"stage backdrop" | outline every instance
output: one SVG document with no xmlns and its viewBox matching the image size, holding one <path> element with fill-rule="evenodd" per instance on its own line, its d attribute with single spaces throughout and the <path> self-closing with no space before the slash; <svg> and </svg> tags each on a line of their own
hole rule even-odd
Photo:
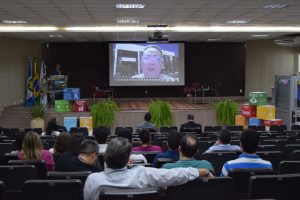
<svg viewBox="0 0 300 200">
<path fill-rule="evenodd" d="M 185 83 L 187 87 L 194 82 L 199 82 L 200 86 L 209 87 L 217 90 L 217 96 L 243 96 L 245 85 L 245 50 L 244 43 L 185 43 Z M 103 87 L 109 82 L 109 42 L 103 42 L 101 43 L 42 43 L 42 55 L 45 59 L 47 67 L 49 72 L 53 71 L 57 63 L 61 64 L 63 73 L 69 75 L 69 87 L 77 87 L 81 89 L 81 98 L 92 97 L 90 86 L 92 84 Z M 184 86 L 173 86 L 161 87 L 157 86 L 155 87 L 113 87 L 114 91 L 114 96 L 118 98 L 127 98 L 138 97 L 142 98 L 153 97 L 182 97 L 187 95 L 183 93 Z"/>
</svg>

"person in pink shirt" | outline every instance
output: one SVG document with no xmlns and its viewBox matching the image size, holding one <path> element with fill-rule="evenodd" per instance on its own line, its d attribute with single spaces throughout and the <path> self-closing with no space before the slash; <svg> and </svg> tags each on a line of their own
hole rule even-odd
<svg viewBox="0 0 300 200">
<path fill-rule="evenodd" d="M 18 153 L 18 159 L 21 160 L 44 160 L 46 167 L 48 171 L 51 171 L 55 169 L 55 165 L 54 160 L 52 155 L 48 150 L 44 150 L 43 147 L 43 145 L 39 135 L 33 131 L 28 131 L 30 132 L 27 132 L 24 138 L 22 146 L 22 150 Z"/>
<path fill-rule="evenodd" d="M 151 144 L 151 136 L 148 130 L 146 129 L 144 129 L 140 131 L 139 136 L 142 144 L 141 146 L 135 147 L 131 150 L 134 152 L 141 151 L 153 151 L 162 152 L 162 150 L 160 146 L 154 145 Z"/>
</svg>

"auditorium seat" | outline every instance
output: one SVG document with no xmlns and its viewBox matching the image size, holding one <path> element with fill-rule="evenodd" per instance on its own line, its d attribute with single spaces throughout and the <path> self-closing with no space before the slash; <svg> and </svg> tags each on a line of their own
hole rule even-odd
<svg viewBox="0 0 300 200">
<path fill-rule="evenodd" d="M 210 178 L 204 177 L 202 178 L 196 179 L 185 184 L 177 186 L 167 187 L 167 200 L 200 200 L 198 199 L 205 200 L 212 200 L 223 199 L 221 200 L 231 199 L 231 197 L 233 193 L 233 180 L 229 177 L 216 177 Z"/>
<path fill-rule="evenodd" d="M 118 135 L 118 132 L 124 129 L 128 129 L 132 134 L 133 132 L 133 127 L 115 127 L 115 135 Z"/>
<path fill-rule="evenodd" d="M 287 144 L 286 146 L 285 144 L 284 155 L 284 160 L 292 160 L 293 156 L 293 152 L 296 150 L 300 150 L 300 144 Z"/>
<path fill-rule="evenodd" d="M 0 180 L 0 199 L 2 200 L 6 200 L 6 190 L 4 182 Z"/>
<path fill-rule="evenodd" d="M 17 160 L 18 158 L 18 154 L 14 153 L 6 153 L 4 156 L 5 159 L 8 164 L 8 161 L 13 160 Z"/>
<path fill-rule="evenodd" d="M 234 135 L 237 135 L 238 135 L 238 137 L 243 130 L 243 126 L 237 125 L 229 125 L 225 127 L 227 128 L 226 129 L 230 131 L 234 137 Z"/>
<path fill-rule="evenodd" d="M 300 161 L 300 150 L 295 150 L 293 153 L 293 155 L 292 160 L 295 161 Z"/>
<path fill-rule="evenodd" d="M 158 158 L 156 162 L 157 162 L 156 167 L 157 168 L 161 168 L 164 164 L 168 163 L 172 163 L 176 162 L 174 159 L 170 158 Z"/>
<path fill-rule="evenodd" d="M 82 184 L 80 180 L 72 179 L 68 180 L 30 180 L 26 181 L 23 188 L 24 200 L 64 200 L 68 199 L 73 200 L 83 200 L 83 193 Z"/>
<path fill-rule="evenodd" d="M 270 161 L 272 164 L 273 170 L 277 172 L 278 172 L 279 168 L 279 164 L 282 160 L 283 159 L 283 155 L 281 151 L 261 151 L 257 152 L 257 155 L 261 158 L 265 160 Z"/>
<path fill-rule="evenodd" d="M 265 131 L 265 126 L 248 126 L 248 129 L 250 129 L 254 130 L 258 132 L 265 132 L 266 130 Z"/>
<path fill-rule="evenodd" d="M 100 193 L 99 200 L 159 200 L 161 197 L 161 193 L 159 189 L 150 187 L 150 188 L 137 189 L 129 188 L 124 188 L 106 187 L 101 187 Z"/>
<path fill-rule="evenodd" d="M 178 130 L 177 126 L 171 126 L 165 127 L 167 126 L 164 126 L 160 127 L 160 133 L 165 133 L 178 132 Z"/>
<path fill-rule="evenodd" d="M 213 140 L 209 141 L 199 141 L 199 150 L 196 156 L 195 157 L 200 159 L 201 155 L 207 150 L 209 150 L 207 149 L 215 144 L 215 141 L 211 141 Z"/>
<path fill-rule="evenodd" d="M 47 179 L 57 180 L 62 179 L 68 180 L 69 179 L 78 179 L 82 182 L 82 186 L 84 186 L 84 184 L 88 176 L 89 175 L 93 172 L 89 171 L 75 171 L 67 172 L 55 171 L 51 171 L 47 173 Z"/>
<path fill-rule="evenodd" d="M 33 165 L 21 166 L 12 166 L 7 165 L 3 166 L 0 166 L 0 178 L 5 184 L 8 199 L 13 200 L 22 199 L 22 191 L 23 185 L 25 181 L 31 179 L 35 179 L 37 178 L 37 174 L 36 169 Z"/>
<path fill-rule="evenodd" d="M 149 163 L 153 163 L 153 161 L 157 154 L 161 152 L 155 151 L 133 151 L 132 154 L 143 154 L 148 162 Z"/>
<path fill-rule="evenodd" d="M 300 133 L 300 125 L 292 125 L 291 127 L 291 131 L 299 131 Z"/>
<path fill-rule="evenodd" d="M 284 175 L 257 175 L 253 176 L 250 178 L 249 187 L 249 197 L 250 199 L 255 198 L 273 198 L 277 200 L 295 200 L 299 199 L 300 174 L 286 174 Z"/>
<path fill-rule="evenodd" d="M 281 161 L 279 165 L 279 174 L 291 174 L 300 173 L 300 161 Z"/>
<path fill-rule="evenodd" d="M 11 151 L 16 150 L 16 148 L 14 144 L 12 143 L 0 143 L 0 156 L 4 156 L 6 153 L 10 153 Z"/>
<path fill-rule="evenodd" d="M 90 87 L 93 98 L 105 98 L 107 97 L 107 93 L 104 91 L 106 90 L 100 89 L 94 85 L 90 85 Z"/>
<path fill-rule="evenodd" d="M 277 151 L 281 149 L 279 148 L 275 145 L 259 145 L 257 151 Z"/>
<path fill-rule="evenodd" d="M 280 150 L 280 151 L 284 152 L 285 145 L 289 144 L 288 143 L 288 140 L 286 139 L 267 139 L 269 140 L 264 140 L 260 142 L 260 144 L 265 145 L 276 145 Z"/>
<path fill-rule="evenodd" d="M 12 160 L 8 161 L 8 164 L 11 165 L 34 165 L 36 169 L 37 173 L 37 177 L 40 179 L 42 179 L 46 178 L 47 172 L 46 166 L 44 160 Z"/>
<path fill-rule="evenodd" d="M 287 126 L 285 125 L 271 125 L 269 131 L 272 132 L 278 132 L 282 133 L 286 131 L 287 130 Z"/>
</svg>

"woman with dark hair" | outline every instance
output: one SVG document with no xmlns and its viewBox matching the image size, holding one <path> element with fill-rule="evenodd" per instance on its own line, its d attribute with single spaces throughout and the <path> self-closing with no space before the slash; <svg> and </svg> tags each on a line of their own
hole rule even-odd
<svg viewBox="0 0 300 200">
<path fill-rule="evenodd" d="M 67 151 L 68 146 L 70 138 L 71 138 L 71 136 L 70 134 L 66 132 L 63 132 L 56 137 L 54 145 L 54 148 L 51 148 L 49 151 L 52 153 L 55 160 L 56 161 L 61 154 Z"/>
<path fill-rule="evenodd" d="M 162 150 L 160 146 L 152 145 L 151 142 L 151 136 L 148 130 L 146 129 L 144 129 L 140 131 L 139 136 L 142 144 L 141 145 L 141 146 L 136 147 L 132 148 L 132 150 L 133 152 L 138 151 L 155 151 L 162 152 Z"/>
<path fill-rule="evenodd" d="M 47 126 L 45 132 L 42 133 L 42 135 L 53 135 L 57 136 L 61 133 L 58 131 L 58 127 L 57 122 L 55 117 L 52 118 L 48 121 Z"/>
<path fill-rule="evenodd" d="M 34 131 L 31 131 L 27 132 L 24 138 L 22 146 L 22 151 L 18 153 L 18 159 L 21 160 L 44 160 L 46 167 L 48 171 L 54 170 L 55 166 L 55 165 L 52 154 L 47 150 L 45 150 L 43 149 L 43 145 L 39 135 L 35 132 Z"/>
<path fill-rule="evenodd" d="M 13 154 L 18 154 L 22 149 L 22 144 L 25 136 L 25 132 L 23 131 L 19 131 L 21 132 L 17 132 L 15 138 L 15 142 L 16 150 L 11 152 Z"/>
</svg>

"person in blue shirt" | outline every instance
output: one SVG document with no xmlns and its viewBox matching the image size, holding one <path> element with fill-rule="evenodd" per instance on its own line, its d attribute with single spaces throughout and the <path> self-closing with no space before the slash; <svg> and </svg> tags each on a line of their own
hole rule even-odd
<svg viewBox="0 0 300 200">
<path fill-rule="evenodd" d="M 261 159 L 256 153 L 259 143 L 260 138 L 259 134 L 255 131 L 250 129 L 247 129 L 242 132 L 240 139 L 240 144 L 242 152 L 242 153 L 238 158 L 234 160 L 228 161 L 224 164 L 220 176 L 228 176 L 228 174 L 229 170 L 236 169 L 257 169 L 261 168 L 266 169 L 272 169 L 272 164 L 268 161 Z"/>
<path fill-rule="evenodd" d="M 241 150 L 239 146 L 237 145 L 232 145 L 230 144 L 231 140 L 231 132 L 228 130 L 221 130 L 218 135 L 218 139 L 214 145 L 212 146 L 206 151 L 203 153 L 208 153 L 216 151 L 231 151 L 240 152 Z"/>
<path fill-rule="evenodd" d="M 176 132 L 172 132 L 168 134 L 168 144 L 169 150 L 166 152 L 157 154 L 153 162 L 153 167 L 157 167 L 157 159 L 160 158 L 170 158 L 176 161 L 179 159 L 179 152 L 178 150 L 180 142 L 181 136 L 179 133 Z"/>
</svg>

